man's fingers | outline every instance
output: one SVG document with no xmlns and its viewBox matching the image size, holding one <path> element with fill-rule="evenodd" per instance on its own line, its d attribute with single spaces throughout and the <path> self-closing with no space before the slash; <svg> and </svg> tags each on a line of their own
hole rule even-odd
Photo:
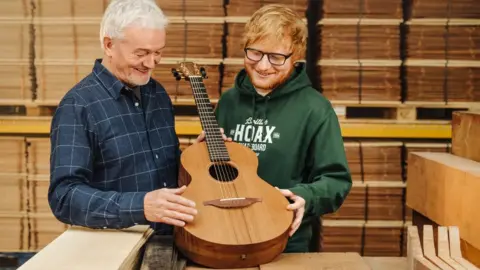
<svg viewBox="0 0 480 270">
<path fill-rule="evenodd" d="M 183 197 L 175 194 L 171 194 L 167 193 L 166 200 L 172 203 L 175 203 L 183 205 L 189 207 L 196 207 L 195 202 L 194 202 Z"/>
<path fill-rule="evenodd" d="M 289 190 L 287 189 L 280 189 L 277 187 L 276 187 L 282 194 L 283 195 L 287 197 L 291 197 L 295 195 Z"/>
<path fill-rule="evenodd" d="M 295 203 L 289 204 L 287 208 L 291 210 L 295 210 L 300 208 L 304 206 L 304 202 L 301 198 L 300 200 L 299 197 L 295 196 L 291 199 L 295 201 L 293 202 Z"/>
<path fill-rule="evenodd" d="M 194 216 L 198 214 L 198 212 L 195 208 L 189 207 L 184 206 L 179 204 L 168 202 L 167 201 L 167 205 L 166 205 L 169 210 L 171 210 L 186 214 Z"/>
<path fill-rule="evenodd" d="M 169 188 L 163 189 L 167 192 L 172 193 L 177 195 L 181 195 L 186 189 L 186 186 L 185 185 L 179 188 L 173 189 L 167 189 Z"/>
<path fill-rule="evenodd" d="M 168 224 L 179 227 L 183 227 L 185 226 L 185 222 L 171 218 L 167 217 L 163 217 L 160 221 L 160 222 Z"/>
<path fill-rule="evenodd" d="M 192 222 L 194 219 L 195 218 L 191 215 L 186 214 L 175 211 L 169 210 L 165 210 L 164 212 L 165 216 L 173 219 L 178 220 L 185 222 Z"/>
</svg>

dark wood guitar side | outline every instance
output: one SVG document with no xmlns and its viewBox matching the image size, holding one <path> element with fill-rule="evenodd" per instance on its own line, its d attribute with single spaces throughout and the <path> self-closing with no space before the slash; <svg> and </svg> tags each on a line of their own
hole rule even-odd
<svg viewBox="0 0 480 270">
<path fill-rule="evenodd" d="M 187 258 L 196 263 L 210 268 L 240 268 L 253 267 L 270 262 L 283 252 L 288 240 L 288 234 L 293 218 L 293 212 L 286 209 L 289 202 L 280 192 L 257 175 L 258 159 L 256 155 L 251 149 L 236 142 L 224 142 L 221 135 L 212 107 L 203 83 L 204 71 L 200 74 L 195 64 L 182 62 L 178 71 L 174 69 L 173 73 L 179 80 L 182 76 L 189 81 L 193 91 L 203 129 L 206 133 L 206 141 L 192 145 L 182 152 L 179 180 L 179 184 L 188 186 L 183 196 L 195 202 L 198 212 L 195 220 L 184 227 L 175 227 L 175 245 Z"/>
</svg>

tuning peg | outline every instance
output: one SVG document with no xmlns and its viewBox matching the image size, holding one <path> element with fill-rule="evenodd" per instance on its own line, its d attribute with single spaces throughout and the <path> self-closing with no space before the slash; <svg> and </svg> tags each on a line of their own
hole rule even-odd
<svg viewBox="0 0 480 270">
<path fill-rule="evenodd" d="M 181 80 L 182 77 L 179 73 L 175 68 L 172 68 L 171 71 L 173 75 L 177 81 Z"/>
<path fill-rule="evenodd" d="M 204 79 L 208 78 L 207 73 L 206 75 L 206 71 L 204 67 L 201 67 L 200 70 L 200 72 L 203 78 L 206 78 Z"/>
</svg>

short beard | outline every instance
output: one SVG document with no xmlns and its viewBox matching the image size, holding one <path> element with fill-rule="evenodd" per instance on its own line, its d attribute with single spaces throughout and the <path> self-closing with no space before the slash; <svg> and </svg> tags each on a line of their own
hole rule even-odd
<svg viewBox="0 0 480 270">
<path fill-rule="evenodd" d="M 295 66 L 291 66 L 293 67 L 283 76 L 279 78 L 275 81 L 265 87 L 262 87 L 258 85 L 255 85 L 255 82 L 251 79 L 250 80 L 255 88 L 260 89 L 272 91 L 283 84 L 288 80 L 292 73 L 295 68 Z M 249 77 L 252 78 L 253 78 L 253 73 L 257 73 L 256 72 L 253 68 L 249 67 L 248 67 L 245 69 Z"/>
</svg>

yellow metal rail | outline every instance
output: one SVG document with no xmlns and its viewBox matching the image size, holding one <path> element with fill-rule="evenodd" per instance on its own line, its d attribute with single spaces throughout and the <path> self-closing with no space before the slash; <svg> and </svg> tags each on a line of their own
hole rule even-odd
<svg viewBox="0 0 480 270">
<path fill-rule="evenodd" d="M 400 122 L 393 120 L 341 120 L 341 129 L 343 137 L 376 138 L 420 138 L 447 139 L 451 138 L 451 126 L 449 121 L 420 121 Z M 48 135 L 50 131 L 50 127 L 51 117 L 47 116 L 43 117 L 32 117 L 4 116 L 0 118 L 0 134 L 43 134 Z M 176 130 L 178 135 L 189 136 L 195 136 L 199 134 L 202 129 L 197 117 L 177 117 L 176 122 Z"/>
</svg>

